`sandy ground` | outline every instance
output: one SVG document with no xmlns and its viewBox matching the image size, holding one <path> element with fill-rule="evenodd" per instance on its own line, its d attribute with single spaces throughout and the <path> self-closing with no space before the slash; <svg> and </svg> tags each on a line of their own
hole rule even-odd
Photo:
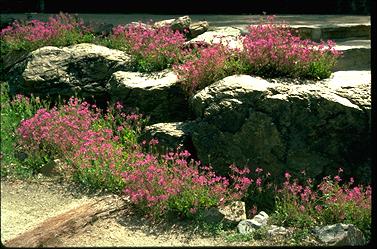
<svg viewBox="0 0 377 249">
<path fill-rule="evenodd" d="M 43 181 L 38 183 L 34 182 L 27 183 L 20 181 L 9 182 L 7 181 L 1 181 L 1 241 L 4 242 L 15 237 L 20 234 L 34 227 L 46 219 L 55 216 L 75 207 L 82 205 L 88 198 L 84 196 L 76 196 L 68 191 L 64 186 L 48 181 Z"/>
<path fill-rule="evenodd" d="M 257 241 L 241 242 L 229 242 L 225 240 L 223 236 L 202 235 L 192 226 L 179 222 L 168 224 L 152 224 L 148 221 L 135 215 L 129 210 L 124 210 L 113 217 L 97 221 L 74 234 L 67 234 L 47 243 L 46 246 L 61 247 L 106 246 L 217 246 L 227 246 L 231 245 L 244 246 L 257 245 L 261 243 Z M 48 179 L 40 179 L 37 181 L 26 182 L 22 181 L 1 181 L 1 242 L 3 243 L 26 231 L 31 229 L 46 219 L 52 217 L 82 204 L 92 198 L 88 195 L 77 193 L 72 186 L 57 183 Z"/>
</svg>

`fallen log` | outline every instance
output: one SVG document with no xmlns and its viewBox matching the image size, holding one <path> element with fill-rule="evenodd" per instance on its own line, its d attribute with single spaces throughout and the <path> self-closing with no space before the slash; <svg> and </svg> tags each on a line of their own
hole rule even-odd
<svg viewBox="0 0 377 249">
<path fill-rule="evenodd" d="M 128 202 L 116 196 L 105 196 L 107 197 L 98 198 L 86 203 L 79 207 L 70 210 L 62 214 L 49 218 L 31 230 L 25 232 L 10 240 L 5 242 L 4 245 L 8 247 L 41 247 L 51 240 L 55 239 L 64 234 L 70 233 L 74 233 L 100 218 L 107 218 L 122 210 L 127 206 Z"/>
</svg>

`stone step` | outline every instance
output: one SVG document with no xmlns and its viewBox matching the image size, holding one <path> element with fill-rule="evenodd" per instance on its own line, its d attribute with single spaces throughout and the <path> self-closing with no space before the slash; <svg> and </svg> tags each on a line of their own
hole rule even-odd
<svg viewBox="0 0 377 249">
<path fill-rule="evenodd" d="M 292 31 L 296 32 L 304 39 L 310 39 L 314 41 L 326 40 L 330 39 L 336 41 L 356 39 L 371 39 L 371 24 L 345 24 L 343 25 L 304 25 L 306 26 L 298 25 L 290 25 Z M 241 30 L 241 34 L 247 34 L 247 26 L 241 26 L 236 27 Z M 212 29 L 218 29 L 217 27 Z"/>
<path fill-rule="evenodd" d="M 329 39 L 337 41 L 337 40 L 352 39 L 370 39 L 371 29 L 370 24 L 345 24 L 339 25 L 319 25 L 307 26 L 291 25 L 292 29 L 298 31 L 303 38 L 307 38 L 316 41 L 325 40 L 329 40 Z"/>
<path fill-rule="evenodd" d="M 371 40 L 349 40 L 347 41 L 343 41 L 337 42 L 336 49 L 342 51 L 343 55 L 338 59 L 338 64 L 334 67 L 334 71 L 360 70 L 371 70 Z"/>
</svg>

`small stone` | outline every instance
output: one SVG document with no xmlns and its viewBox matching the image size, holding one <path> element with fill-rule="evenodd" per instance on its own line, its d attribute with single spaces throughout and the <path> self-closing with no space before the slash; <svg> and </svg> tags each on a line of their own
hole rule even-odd
<svg viewBox="0 0 377 249">
<path fill-rule="evenodd" d="M 219 211 L 223 214 L 224 214 L 226 220 L 230 222 L 238 222 L 246 219 L 246 214 L 245 203 L 241 201 L 234 201 L 229 204 L 224 206 L 225 207 L 219 207 Z"/>
<path fill-rule="evenodd" d="M 316 227 L 313 231 L 318 240 L 327 245 L 336 246 L 349 246 L 364 245 L 366 242 L 363 234 L 357 227 L 352 224 L 343 224 L 337 223 L 339 224 L 330 225 L 322 227 Z"/>
<path fill-rule="evenodd" d="M 209 26 L 208 22 L 206 21 L 202 21 L 194 23 L 193 23 L 189 26 L 190 38 L 194 38 L 202 34 L 208 30 Z"/>
<path fill-rule="evenodd" d="M 258 213 L 260 214 L 258 215 L 260 215 L 266 218 L 269 218 L 269 216 L 266 212 L 262 211 Z"/>
<path fill-rule="evenodd" d="M 205 210 L 203 214 L 203 217 L 206 222 L 211 223 L 218 223 L 222 221 L 224 219 L 225 215 L 220 212 L 218 208 L 214 207 L 212 207 L 210 208 Z"/>
<path fill-rule="evenodd" d="M 244 234 L 252 233 L 252 232 L 256 230 L 256 228 L 252 226 L 251 220 L 247 219 L 248 220 L 244 220 L 240 221 L 238 225 L 237 224 L 237 229 L 239 233 Z"/>
<path fill-rule="evenodd" d="M 267 223 L 267 218 L 264 217 L 258 214 L 258 215 L 255 216 L 252 220 L 256 221 L 261 224 L 264 225 L 268 224 Z"/>
<path fill-rule="evenodd" d="M 267 234 L 271 237 L 273 237 L 279 235 L 284 235 L 288 233 L 288 230 L 286 228 L 277 226 L 275 225 L 271 225 L 269 229 L 267 230 Z"/>
</svg>

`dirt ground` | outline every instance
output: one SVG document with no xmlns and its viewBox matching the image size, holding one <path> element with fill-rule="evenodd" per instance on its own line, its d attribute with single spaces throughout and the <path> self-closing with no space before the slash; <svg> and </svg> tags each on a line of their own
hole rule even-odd
<svg viewBox="0 0 377 249">
<path fill-rule="evenodd" d="M 257 241 L 241 242 L 230 242 L 220 235 L 216 236 L 204 236 L 193 227 L 178 222 L 173 224 L 160 224 L 152 225 L 148 221 L 137 216 L 127 209 L 116 214 L 116 216 L 94 222 L 73 234 L 67 234 L 47 243 L 46 246 L 57 247 L 108 246 L 120 246 L 124 247 L 131 246 L 257 246 L 262 244 Z M 4 243 L 20 234 L 33 228 L 40 223 L 48 218 L 55 216 L 75 207 L 79 206 L 93 198 L 93 196 L 80 193 L 73 187 L 65 183 L 59 183 L 47 178 L 33 181 L 1 181 L 1 242 Z"/>
</svg>

